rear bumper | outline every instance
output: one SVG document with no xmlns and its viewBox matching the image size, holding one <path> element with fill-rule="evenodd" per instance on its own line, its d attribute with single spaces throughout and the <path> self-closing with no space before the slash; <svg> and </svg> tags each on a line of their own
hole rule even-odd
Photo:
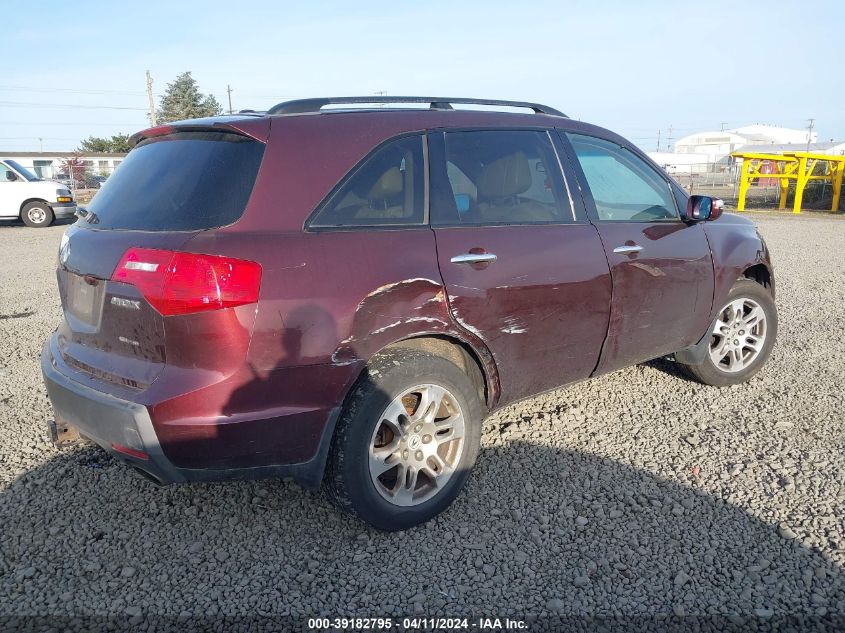
<svg viewBox="0 0 845 633">
<path fill-rule="evenodd" d="M 51 351 L 51 339 L 47 340 L 42 352 L 41 365 L 45 384 L 58 422 L 75 426 L 80 435 L 96 443 L 119 460 L 144 473 L 160 483 L 268 478 L 290 478 L 308 488 L 314 489 L 320 485 L 331 440 L 340 409 L 333 409 L 314 457 L 307 462 L 239 468 L 213 469 L 177 468 L 165 455 L 154 428 L 148 410 L 145 406 L 104 393 L 75 381 L 60 371 Z M 116 449 L 115 446 L 127 448 L 131 454 Z M 138 452 L 146 456 L 135 456 Z"/>
</svg>

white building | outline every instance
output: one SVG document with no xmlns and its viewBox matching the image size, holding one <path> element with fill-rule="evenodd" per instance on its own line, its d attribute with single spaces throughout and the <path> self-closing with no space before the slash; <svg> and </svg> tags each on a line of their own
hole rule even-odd
<svg viewBox="0 0 845 633">
<path fill-rule="evenodd" d="M 816 141 L 817 134 L 813 133 L 808 140 L 808 130 L 800 130 L 768 125 L 755 124 L 722 131 L 705 131 L 683 137 L 676 142 L 674 152 L 681 154 L 697 154 L 707 157 L 701 162 L 712 162 L 716 163 L 725 161 L 731 152 L 738 150 L 748 145 L 798 144 Z"/>
<path fill-rule="evenodd" d="M 726 157 L 732 152 L 749 142 L 745 136 L 729 131 L 705 131 L 683 137 L 676 142 L 674 149 L 674 154 L 692 155 L 696 158 L 695 162 L 704 163 L 715 163 Z"/>
<path fill-rule="evenodd" d="M 726 130 L 698 132 L 681 138 L 675 143 L 674 152 L 648 152 L 649 156 L 670 173 L 692 173 L 715 172 L 729 169 L 734 162 L 729 154 L 740 149 L 762 152 L 776 152 L 775 147 L 788 148 L 779 151 L 806 151 L 809 139 L 811 151 L 823 151 L 831 154 L 830 149 L 842 147 L 843 143 L 816 143 L 817 134 L 813 133 L 808 140 L 809 131 L 759 124 L 754 124 Z"/>
<path fill-rule="evenodd" d="M 669 174 L 691 173 L 695 171 L 699 171 L 702 165 L 707 165 L 706 161 L 703 161 L 701 155 L 684 153 L 662 152 L 647 152 L 647 155 Z"/>
<path fill-rule="evenodd" d="M 814 132 L 808 140 L 808 130 L 804 129 L 803 130 L 793 129 L 776 126 L 757 124 L 732 129 L 730 131 L 746 138 L 749 144 L 795 144 L 799 143 L 816 142 L 818 135 Z"/>
<path fill-rule="evenodd" d="M 28 169 L 43 179 L 51 179 L 66 171 L 63 166 L 67 160 L 77 157 L 83 161 L 90 172 L 94 174 L 110 175 L 127 155 L 123 153 L 51 152 L 28 152 L 14 151 L 4 152 L 0 151 L 0 159 L 11 159 Z"/>
</svg>

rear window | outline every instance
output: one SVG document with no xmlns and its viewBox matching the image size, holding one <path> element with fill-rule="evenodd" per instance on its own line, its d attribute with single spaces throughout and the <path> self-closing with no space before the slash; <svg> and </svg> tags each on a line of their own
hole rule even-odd
<svg viewBox="0 0 845 633">
<path fill-rule="evenodd" d="M 87 206 L 88 211 L 94 214 L 96 228 L 156 231 L 184 231 L 208 229 L 230 224 L 240 218 L 248 202 L 263 155 L 265 144 L 234 133 L 202 132 L 182 132 L 146 140 L 137 145 Z"/>
</svg>

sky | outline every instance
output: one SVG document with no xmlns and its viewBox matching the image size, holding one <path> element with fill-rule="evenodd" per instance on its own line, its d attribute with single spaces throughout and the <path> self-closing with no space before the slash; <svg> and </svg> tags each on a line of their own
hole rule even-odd
<svg viewBox="0 0 845 633">
<path fill-rule="evenodd" d="M 132 133 L 148 126 L 145 70 L 151 71 L 156 101 L 179 72 L 191 71 L 202 92 L 211 93 L 228 109 L 226 86 L 231 86 L 233 109 L 265 109 L 288 98 L 385 94 L 481 97 L 542 102 L 577 118 L 612 129 L 648 151 L 656 149 L 659 129 L 664 151 L 667 141 L 690 133 L 760 123 L 805 129 L 812 117 L 819 141 L 845 139 L 845 54 L 841 44 L 845 29 L 845 1 L 814 0 L 809 10 L 794 1 L 757 3 L 715 0 L 551 2 L 461 0 L 318 2 L 213 1 L 74 2 L 71 11 L 66 3 L 4 0 L 0 36 L 6 56 L 0 75 L 0 151 L 72 151 L 84 137 Z"/>
</svg>

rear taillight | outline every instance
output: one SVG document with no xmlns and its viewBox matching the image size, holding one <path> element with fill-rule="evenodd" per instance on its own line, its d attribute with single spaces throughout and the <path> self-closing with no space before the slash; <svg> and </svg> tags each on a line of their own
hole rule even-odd
<svg viewBox="0 0 845 633">
<path fill-rule="evenodd" d="M 258 300 L 261 276 L 261 266 L 255 262 L 226 257 L 132 247 L 127 250 L 113 272 L 111 280 L 131 284 L 138 288 L 148 302 L 164 316 L 183 314 L 226 308 L 252 303 Z"/>
</svg>

